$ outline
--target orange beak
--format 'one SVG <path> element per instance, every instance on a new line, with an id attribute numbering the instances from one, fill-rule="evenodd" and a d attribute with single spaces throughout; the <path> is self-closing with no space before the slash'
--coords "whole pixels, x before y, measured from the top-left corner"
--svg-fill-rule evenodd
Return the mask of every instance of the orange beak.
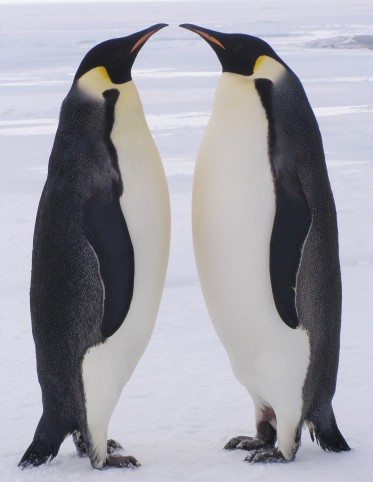
<path id="1" fill-rule="evenodd" d="M 157 24 L 159 25 L 155 25 L 153 29 L 145 33 L 133 46 L 130 52 L 131 54 L 148 40 L 151 36 L 162 28 L 166 27 L 168 25 L 166 24 Z"/>
<path id="2" fill-rule="evenodd" d="M 222 48 L 225 49 L 224 45 L 218 40 L 212 36 L 200 30 L 196 29 L 193 31 L 198 34 L 207 40 L 216 44 Z"/>

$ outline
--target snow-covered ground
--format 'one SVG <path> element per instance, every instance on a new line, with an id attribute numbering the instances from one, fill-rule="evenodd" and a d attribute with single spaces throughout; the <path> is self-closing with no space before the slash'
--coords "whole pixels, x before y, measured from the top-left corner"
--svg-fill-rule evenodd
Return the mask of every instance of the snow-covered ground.
<path id="1" fill-rule="evenodd" d="M 373 273 L 373 129 L 373 6 L 371 0 L 278 0 L 279 1 L 151 2 L 33 5 L 0 5 L 0 213 L 1 233 L 0 250 L 1 282 L 0 341 L 0 481 L 39 481 L 118 480 L 159 482 L 319 481 L 373 481 L 372 371 L 373 307 L 372 277 Z M 210 323 L 198 283 L 192 250 L 190 208 L 194 159 L 208 118 L 220 66 L 210 47 L 197 36 L 176 26 L 185 21 L 227 32 L 246 32 L 266 39 L 300 77 L 320 123 L 338 212 L 344 294 L 340 368 L 334 405 L 339 426 L 353 450 L 344 454 L 326 454 L 311 442 L 307 432 L 303 431 L 303 443 L 294 464 L 255 466 L 242 462 L 245 452 L 225 452 L 222 448 L 230 436 L 255 433 L 253 408 L 249 397 L 233 376 L 226 355 Z M 46 172 L 60 106 L 81 58 L 92 45 L 109 38 L 126 35 L 160 21 L 172 24 L 149 40 L 136 61 L 133 76 L 142 97 L 144 109 L 166 169 L 172 203 L 172 242 L 168 276 L 154 335 L 129 384 L 125 388 L 111 421 L 110 436 L 119 440 L 143 464 L 139 470 L 92 471 L 87 459 L 77 458 L 71 439 L 65 441 L 57 458 L 49 466 L 21 472 L 16 464 L 31 441 L 41 410 L 41 397 L 36 375 L 28 299 L 32 237 L 36 211 Z"/>

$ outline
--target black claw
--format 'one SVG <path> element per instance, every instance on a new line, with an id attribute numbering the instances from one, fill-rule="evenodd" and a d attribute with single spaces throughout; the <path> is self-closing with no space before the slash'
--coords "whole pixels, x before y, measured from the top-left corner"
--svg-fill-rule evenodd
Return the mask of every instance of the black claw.
<path id="1" fill-rule="evenodd" d="M 107 450 L 108 454 L 112 454 L 115 450 L 119 449 L 123 449 L 122 445 L 118 442 L 112 439 L 109 439 L 107 442 Z"/>
<path id="2" fill-rule="evenodd" d="M 242 450 L 251 451 L 260 450 L 264 448 L 272 448 L 274 444 L 274 440 L 268 441 L 262 440 L 261 438 L 255 437 L 241 436 L 232 438 L 225 446 L 224 449 L 231 450 L 239 449 Z"/>
<path id="3" fill-rule="evenodd" d="M 251 437 L 245 436 L 238 436 L 233 438 L 225 445 L 224 449 L 229 450 L 241 449 L 244 442 L 249 442 L 255 440 Z"/>
<path id="4" fill-rule="evenodd" d="M 247 456 L 244 460 L 247 462 L 254 464 L 255 463 L 279 463 L 277 462 L 285 463 L 290 462 L 285 459 L 281 452 L 276 448 L 273 449 L 266 449 L 258 450 L 254 451 Z"/>
<path id="5" fill-rule="evenodd" d="M 107 468 L 129 468 L 133 469 L 138 467 L 141 465 L 140 464 L 134 457 L 130 456 L 113 455 L 109 455 L 107 458 L 105 466 Z"/>
<path id="6" fill-rule="evenodd" d="M 244 461 L 251 463 L 254 463 L 255 455 L 260 451 L 255 451 L 251 452 L 247 457 L 245 457 Z"/>

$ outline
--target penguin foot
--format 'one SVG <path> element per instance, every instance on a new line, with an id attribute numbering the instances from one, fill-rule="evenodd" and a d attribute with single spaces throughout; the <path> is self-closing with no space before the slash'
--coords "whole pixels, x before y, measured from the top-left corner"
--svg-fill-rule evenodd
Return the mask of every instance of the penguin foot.
<path id="1" fill-rule="evenodd" d="M 119 449 L 123 449 L 122 445 L 118 442 L 112 439 L 108 439 L 110 440 L 107 440 L 107 448 L 108 454 L 111 454 L 115 452 L 115 450 Z"/>
<path id="2" fill-rule="evenodd" d="M 107 458 L 104 468 L 129 468 L 133 469 L 138 467 L 141 465 L 140 464 L 135 458 L 131 456 L 113 455 L 109 455 Z"/>
<path id="3" fill-rule="evenodd" d="M 76 448 L 77 454 L 81 457 L 86 457 L 88 456 L 86 448 L 80 433 L 76 432 L 75 431 L 72 435 L 74 444 Z M 123 448 L 120 443 L 110 438 L 107 442 L 107 453 L 109 454 L 113 454 L 117 449 L 121 449 Z"/>
<path id="4" fill-rule="evenodd" d="M 269 448 L 273 447 L 275 441 L 269 441 L 263 440 L 257 437 L 238 436 L 233 438 L 225 445 L 224 449 L 229 450 L 234 450 L 239 449 L 249 451 L 257 451 L 268 447 Z"/>
<path id="5" fill-rule="evenodd" d="M 265 449 L 254 451 L 243 460 L 252 464 L 257 463 L 279 463 L 277 462 L 286 463 L 292 460 L 286 460 L 280 451 L 276 447 L 271 449 Z"/>

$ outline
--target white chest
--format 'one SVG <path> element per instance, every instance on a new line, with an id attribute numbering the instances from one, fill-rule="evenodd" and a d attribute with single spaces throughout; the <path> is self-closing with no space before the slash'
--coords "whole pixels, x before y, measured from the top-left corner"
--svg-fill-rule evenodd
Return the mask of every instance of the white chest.
<path id="1" fill-rule="evenodd" d="M 262 311 L 263 304 L 267 305 L 271 303 L 271 291 L 269 273 L 269 246 L 275 211 L 275 194 L 267 148 L 268 124 L 266 116 L 253 82 L 234 74 L 223 74 L 217 89 L 212 114 L 201 145 L 196 166 L 193 193 L 193 233 L 197 264 L 207 302 L 212 311 L 220 313 L 239 309 L 252 312 L 256 310 Z M 217 300 L 222 300 L 222 306 L 217 306 Z"/>
<path id="2" fill-rule="evenodd" d="M 141 103 L 136 88 L 131 81 L 120 87 L 120 94 L 115 111 L 115 123 L 112 131 L 111 138 L 117 151 L 119 166 L 124 188 L 121 204 L 135 250 L 135 262 L 140 269 L 143 260 L 148 260 L 161 250 L 164 244 L 168 251 L 170 224 L 170 208 L 167 184 L 162 162 L 146 122 Z"/>
<path id="3" fill-rule="evenodd" d="M 124 190 L 120 201 L 133 246 L 135 258 L 135 273 L 133 298 L 127 316 L 119 330 L 104 343 L 91 348 L 87 353 L 83 362 L 83 378 L 86 397 L 88 425 L 92 434 L 95 426 L 102 427 L 108 421 L 124 385 L 128 380 L 145 349 L 152 332 L 160 303 L 167 268 L 170 239 L 170 206 L 166 179 L 160 158 L 146 122 L 136 88 L 131 81 L 118 87 L 120 94 L 115 109 L 115 120 L 111 136 L 112 141 L 116 149 Z"/>
<path id="4" fill-rule="evenodd" d="M 274 304 L 269 269 L 270 243 L 276 206 L 274 186 L 268 152 L 268 121 L 253 82 L 239 75 L 224 73 L 217 87 L 211 118 L 202 141 L 196 164 L 193 192 L 193 239 L 197 266 L 202 288 L 208 309 L 216 330 L 226 348 L 237 377 L 254 391 L 259 391 L 257 384 L 271 375 L 273 360 L 283 368 L 293 361 L 302 359 L 301 380 L 304 375 L 308 362 L 308 337 L 303 331 L 289 329 L 280 318 Z"/>
<path id="5" fill-rule="evenodd" d="M 146 122 L 138 92 L 132 81 L 118 87 L 121 92 L 115 107 L 115 120 L 111 134 L 111 138 L 116 150 L 123 184 L 123 194 L 120 201 L 133 246 L 135 258 L 135 270 L 134 291 L 130 309 L 126 319 L 121 328 L 104 345 L 106 351 L 110 351 L 118 343 L 120 357 L 125 357 L 127 365 L 132 360 L 131 365 L 135 364 L 142 353 L 152 331 L 163 288 L 168 259 L 170 238 L 170 206 L 166 179 L 160 157 Z M 124 349 L 128 344 L 128 351 Z"/>

